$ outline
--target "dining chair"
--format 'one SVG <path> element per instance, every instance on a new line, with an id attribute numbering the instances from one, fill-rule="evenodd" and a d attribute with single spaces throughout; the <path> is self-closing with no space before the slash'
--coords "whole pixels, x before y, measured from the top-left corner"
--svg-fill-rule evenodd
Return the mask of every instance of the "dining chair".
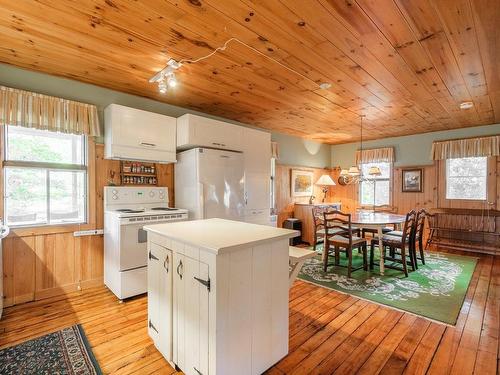
<path id="1" fill-rule="evenodd" d="M 316 206 L 312 208 L 313 223 L 314 229 L 313 246 L 313 250 L 317 250 L 316 249 L 317 244 L 324 241 L 325 232 L 324 228 L 323 219 L 323 213 L 329 208 L 325 206 Z"/>
<path id="2" fill-rule="evenodd" d="M 351 219 L 351 214 L 347 214 L 336 210 L 332 211 L 328 211 L 323 213 L 326 234 L 324 248 L 325 253 L 323 257 L 323 268 L 326 273 L 328 265 L 328 258 L 330 254 L 330 249 L 333 247 L 334 252 L 335 266 L 340 266 L 340 251 L 345 252 L 348 259 L 347 272 L 350 279 L 351 273 L 362 268 L 368 271 L 367 252 L 367 240 L 353 234 L 357 230 L 353 230 Z M 352 266 L 352 253 L 354 249 L 362 250 L 363 258 L 363 266 L 353 269 Z"/>
<path id="3" fill-rule="evenodd" d="M 367 210 L 372 212 L 389 213 L 395 213 L 396 211 L 395 207 L 394 207 L 387 205 L 384 205 L 380 206 L 376 206 L 375 208 L 369 209 Z M 376 234 L 377 236 L 378 230 L 377 229 L 367 228 L 363 228 L 361 232 L 361 236 L 365 238 L 367 233 L 370 233 L 373 238 Z M 385 227 L 381 230 L 384 234 L 392 231 L 396 229 L 393 227 Z M 362 206 L 361 210 L 365 210 L 364 206 L 363 208 Z"/>
<path id="4" fill-rule="evenodd" d="M 415 230 L 413 238 L 413 247 L 415 264 L 418 269 L 417 260 L 421 261 L 423 265 L 425 265 L 424 246 L 423 242 L 423 238 L 426 216 L 427 218 L 428 214 L 426 210 L 422 208 L 417 212 L 416 219 Z M 421 258 L 418 258 L 417 249 L 418 244 L 418 252 Z"/>
<path id="5" fill-rule="evenodd" d="M 384 234 L 382 237 L 382 245 L 383 249 L 380 249 L 381 256 L 383 257 L 384 261 L 388 260 L 394 263 L 401 263 L 402 268 L 399 268 L 391 264 L 384 267 L 389 268 L 402 270 L 407 278 L 408 274 L 407 264 L 411 265 L 414 271 L 416 268 L 414 254 L 412 247 L 412 243 L 416 220 L 416 214 L 415 210 L 412 210 L 407 213 L 401 237 L 397 235 Z M 373 269 L 374 261 L 374 247 L 379 245 L 379 237 L 375 237 L 371 240 L 370 253 L 370 269 Z M 390 255 L 385 254 L 388 247 L 390 250 Z M 406 256 L 409 255 L 410 261 L 408 262 Z M 399 254 L 400 258 L 396 258 Z"/>
<path id="6" fill-rule="evenodd" d="M 425 224 L 425 220 L 428 215 L 427 211 L 423 208 L 416 212 L 416 217 L 413 230 L 410 239 L 410 249 L 413 258 L 415 262 L 415 268 L 419 269 L 418 268 L 418 259 L 425 265 L 425 261 L 423 241 L 423 236 Z M 386 233 L 391 236 L 397 236 L 402 237 L 404 231 L 395 231 L 397 230 Z M 420 257 L 418 256 L 417 251 L 417 247 L 419 252 Z"/>

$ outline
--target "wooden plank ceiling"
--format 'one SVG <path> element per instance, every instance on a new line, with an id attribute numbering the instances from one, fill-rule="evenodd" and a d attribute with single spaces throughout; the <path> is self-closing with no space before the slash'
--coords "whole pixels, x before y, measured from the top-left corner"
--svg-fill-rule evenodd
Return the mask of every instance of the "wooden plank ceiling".
<path id="1" fill-rule="evenodd" d="M 359 139 L 359 115 L 366 115 L 364 136 L 369 139 L 404 135 L 500 122 L 500 31 L 500 0 L 181 0 L 128 1 L 124 0 L 48 0 L 24 1 L 0 0 L 0 62 L 83 81 L 236 120 L 276 131 L 335 144 Z M 235 36 L 272 59 L 266 57 L 239 43 L 231 43 L 226 50 L 196 64 L 186 64 L 176 73 L 180 85 L 164 96 L 147 80 L 165 66 L 168 59 L 199 58 Z M 459 103 L 472 100 L 474 108 L 460 111 Z M 317 83 L 331 82 L 331 89 L 320 90 Z"/>

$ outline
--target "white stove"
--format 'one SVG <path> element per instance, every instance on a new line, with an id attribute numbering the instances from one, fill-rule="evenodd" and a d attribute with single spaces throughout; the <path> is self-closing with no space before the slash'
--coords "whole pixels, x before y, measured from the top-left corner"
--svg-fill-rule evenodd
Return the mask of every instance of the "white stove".
<path id="1" fill-rule="evenodd" d="M 188 219 L 188 210 L 169 207 L 168 189 L 163 187 L 104 187 L 104 283 L 120 300 L 147 292 L 147 232 L 143 230 L 144 224 L 172 222 Z"/>

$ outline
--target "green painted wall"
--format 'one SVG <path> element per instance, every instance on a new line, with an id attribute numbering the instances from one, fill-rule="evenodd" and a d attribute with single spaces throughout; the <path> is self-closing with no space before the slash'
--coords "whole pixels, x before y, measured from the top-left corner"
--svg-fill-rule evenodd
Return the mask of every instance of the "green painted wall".
<path id="1" fill-rule="evenodd" d="M 489 135 L 500 134 L 500 123 L 493 125 L 481 126 L 452 130 L 426 133 L 408 136 L 388 138 L 371 141 L 367 141 L 363 143 L 363 148 L 367 149 L 372 148 L 387 147 L 391 146 L 395 148 L 395 166 L 415 166 L 432 164 L 430 157 L 431 149 L 433 141 Z M 343 169 L 354 164 L 355 153 L 359 146 L 360 142 L 331 146 L 331 167 L 341 166 Z"/>
<path id="2" fill-rule="evenodd" d="M 209 115 L 199 112 L 138 96 L 128 94 L 77 81 L 26 70 L 0 63 L 0 85 L 7 86 L 92 104 L 97 106 L 101 123 L 103 126 L 103 110 L 107 105 L 114 103 L 135 108 L 177 117 L 187 113 L 192 113 L 225 121 L 244 126 L 252 126 L 245 124 Z M 279 143 L 281 157 L 280 162 L 286 164 L 321 167 L 330 165 L 330 146 L 303 140 L 299 138 L 282 134 L 272 133 L 272 139 Z"/>

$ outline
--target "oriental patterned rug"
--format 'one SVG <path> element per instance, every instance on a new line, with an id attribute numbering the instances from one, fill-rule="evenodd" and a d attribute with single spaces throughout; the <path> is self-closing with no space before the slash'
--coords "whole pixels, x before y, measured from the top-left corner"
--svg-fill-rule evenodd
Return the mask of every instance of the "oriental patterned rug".
<path id="1" fill-rule="evenodd" d="M 92 352 L 81 325 L 75 325 L 22 343 L 11 347 L 0 350 L 0 374 L 45 374 L 74 375 L 98 375 L 102 374 L 99 366 Z"/>
<path id="2" fill-rule="evenodd" d="M 329 266 L 327 272 L 323 272 L 322 264 L 320 255 L 307 261 L 297 277 L 308 282 L 377 303 L 385 305 L 450 325 L 455 325 L 477 262 L 477 258 L 432 252 L 426 252 L 425 265 L 418 264 L 418 270 L 410 272 L 407 279 L 401 271 L 386 268 L 384 276 L 378 274 L 378 266 L 371 271 L 360 270 L 352 272 L 351 278 L 347 278 L 347 269 L 342 267 Z M 362 264 L 362 256 L 356 252 L 353 256 L 353 269 Z M 347 264 L 346 258 L 342 255 L 340 264 Z"/>

